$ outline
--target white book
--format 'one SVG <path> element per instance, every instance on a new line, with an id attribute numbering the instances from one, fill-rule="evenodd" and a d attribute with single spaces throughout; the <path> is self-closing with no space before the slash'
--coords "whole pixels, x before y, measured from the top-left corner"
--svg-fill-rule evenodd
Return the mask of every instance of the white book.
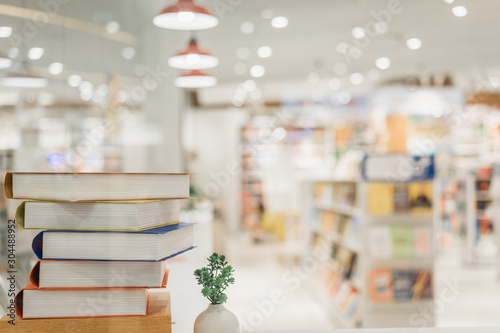
<path id="1" fill-rule="evenodd" d="M 40 233 L 34 238 L 32 247 L 36 255 L 41 259 L 98 260 L 108 260 L 159 261 L 193 248 L 193 224 L 182 223 L 135 232 L 93 231 L 55 231 L 47 230 Z"/>
<path id="2" fill-rule="evenodd" d="M 148 289 L 103 289 L 59 290 L 44 290 L 28 289 L 24 288 L 16 298 L 21 307 L 16 309 L 19 315 L 23 318 L 53 318 L 76 317 L 92 317 L 115 316 L 142 315 L 147 315 Z M 22 303 L 19 302 L 19 297 L 22 297 Z"/>
<path id="3" fill-rule="evenodd" d="M 5 178 L 5 193 L 8 198 L 20 199 L 64 201 L 76 201 L 125 200 L 189 198 L 189 174 L 183 173 L 174 174 L 170 173 L 64 173 L 54 172 L 50 173 L 8 172 Z"/>
<path id="4" fill-rule="evenodd" d="M 135 231 L 179 222 L 180 206 L 180 200 L 157 200 L 155 201 L 140 201 L 130 202 L 124 201 L 118 202 L 70 202 L 32 201 L 23 202 L 18 208 L 16 214 L 16 222 L 24 229 L 54 229 L 77 230 L 126 230 Z"/>
<path id="5" fill-rule="evenodd" d="M 367 244 L 368 252 L 371 257 L 378 259 L 387 259 L 392 258 L 393 254 L 392 240 L 390 228 L 387 226 L 373 226 L 368 229 L 367 234 Z"/>
<path id="6" fill-rule="evenodd" d="M 37 262 L 30 273 L 30 282 L 35 286 L 42 289 L 45 288 L 118 288 L 141 287 L 158 288 L 166 285 L 168 275 L 166 267 L 166 261 L 152 262 L 116 261 L 79 261 L 61 260 L 47 261 L 43 260 Z"/>

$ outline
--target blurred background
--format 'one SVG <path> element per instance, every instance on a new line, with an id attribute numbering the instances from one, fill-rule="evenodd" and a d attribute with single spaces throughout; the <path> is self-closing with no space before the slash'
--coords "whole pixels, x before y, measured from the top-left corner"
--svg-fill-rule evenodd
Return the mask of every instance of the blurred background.
<path id="1" fill-rule="evenodd" d="M 174 13 L 173 25 L 165 29 L 168 19 L 157 15 L 176 1 L 88 0 L 0 0 L 0 182 L 7 171 L 121 172 L 192 172 L 191 201 L 183 208 L 183 221 L 197 223 L 195 238 L 198 249 L 169 263 L 172 270 L 168 288 L 172 294 L 174 332 L 189 332 L 197 315 L 207 306 L 191 273 L 214 251 L 226 254 L 236 270 L 236 284 L 229 289 L 227 307 L 238 315 L 244 331 L 378 327 L 472 326 L 500 325 L 500 259 L 499 248 L 500 170 L 500 65 L 498 1 L 436 0 L 329 0 L 301 1 L 197 0 L 198 5 L 213 13 L 202 15 L 199 25 L 188 26 L 200 18 L 186 9 Z M 0 198 L 0 300 L 2 316 L 7 305 L 7 219 L 13 218 L 18 201 L 5 199 Z M 35 257 L 30 248 L 35 231 L 17 230 L 17 291 L 26 285 Z"/>

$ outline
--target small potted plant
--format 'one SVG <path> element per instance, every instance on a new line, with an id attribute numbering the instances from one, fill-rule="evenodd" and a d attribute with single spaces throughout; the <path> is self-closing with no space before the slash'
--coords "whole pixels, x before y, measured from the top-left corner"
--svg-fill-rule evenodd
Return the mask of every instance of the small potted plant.
<path id="1" fill-rule="evenodd" d="M 232 266 L 228 265 L 225 256 L 214 253 L 207 259 L 208 263 L 206 267 L 195 270 L 194 273 L 199 285 L 202 285 L 202 293 L 210 302 L 209 306 L 197 318 L 194 325 L 194 333 L 240 333 L 238 320 L 234 314 L 225 308 L 223 304 L 227 301 L 227 297 L 224 292 L 230 284 L 234 284 L 233 270 Z"/>

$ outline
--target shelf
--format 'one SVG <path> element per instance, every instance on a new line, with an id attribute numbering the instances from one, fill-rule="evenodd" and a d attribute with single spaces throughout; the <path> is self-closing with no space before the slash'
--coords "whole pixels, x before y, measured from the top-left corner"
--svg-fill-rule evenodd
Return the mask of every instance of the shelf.
<path id="1" fill-rule="evenodd" d="M 357 208 L 348 205 L 331 203 L 330 204 L 320 203 L 322 202 L 317 202 L 316 201 L 315 206 L 317 209 L 330 211 L 338 213 L 342 215 L 352 216 L 356 216 L 360 214 Z"/>
<path id="2" fill-rule="evenodd" d="M 399 224 L 403 223 L 404 224 L 408 223 L 423 224 L 429 223 L 432 227 L 433 220 L 433 216 L 430 214 L 425 214 L 420 215 L 416 214 L 415 215 L 400 213 L 385 215 L 369 215 L 365 217 L 370 223 L 379 224 L 377 223 Z"/>
<path id="3" fill-rule="evenodd" d="M 360 243 L 356 240 L 349 237 L 342 236 L 334 231 L 325 230 L 321 228 L 317 228 L 312 230 L 315 233 L 327 238 L 327 240 L 340 245 L 352 251 L 359 254 L 363 249 Z"/>
<path id="4" fill-rule="evenodd" d="M 431 255 L 426 257 L 416 257 L 405 259 L 407 258 L 391 258 L 385 259 L 369 258 L 371 263 L 370 265 L 371 269 L 382 269 L 386 268 L 391 269 L 400 269 L 404 270 L 409 269 L 422 270 L 424 269 L 433 270 L 434 266 L 433 258 Z"/>
<path id="5" fill-rule="evenodd" d="M 425 299 L 421 300 L 396 301 L 386 303 L 380 302 L 373 302 L 369 300 L 366 303 L 366 310 L 372 310 L 372 312 L 385 312 L 388 310 L 398 312 L 396 311 L 400 311 L 417 310 L 430 305 L 434 303 L 432 299 Z"/>

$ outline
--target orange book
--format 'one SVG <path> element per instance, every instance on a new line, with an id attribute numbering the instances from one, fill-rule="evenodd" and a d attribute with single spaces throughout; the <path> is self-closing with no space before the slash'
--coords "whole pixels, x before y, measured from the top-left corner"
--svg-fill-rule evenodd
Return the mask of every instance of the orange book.
<path id="1" fill-rule="evenodd" d="M 381 269 L 379 270 L 375 270 L 370 273 L 368 277 L 368 288 L 370 299 L 374 302 L 389 302 L 393 301 L 394 297 L 393 275 L 391 270 L 385 269 Z"/>

